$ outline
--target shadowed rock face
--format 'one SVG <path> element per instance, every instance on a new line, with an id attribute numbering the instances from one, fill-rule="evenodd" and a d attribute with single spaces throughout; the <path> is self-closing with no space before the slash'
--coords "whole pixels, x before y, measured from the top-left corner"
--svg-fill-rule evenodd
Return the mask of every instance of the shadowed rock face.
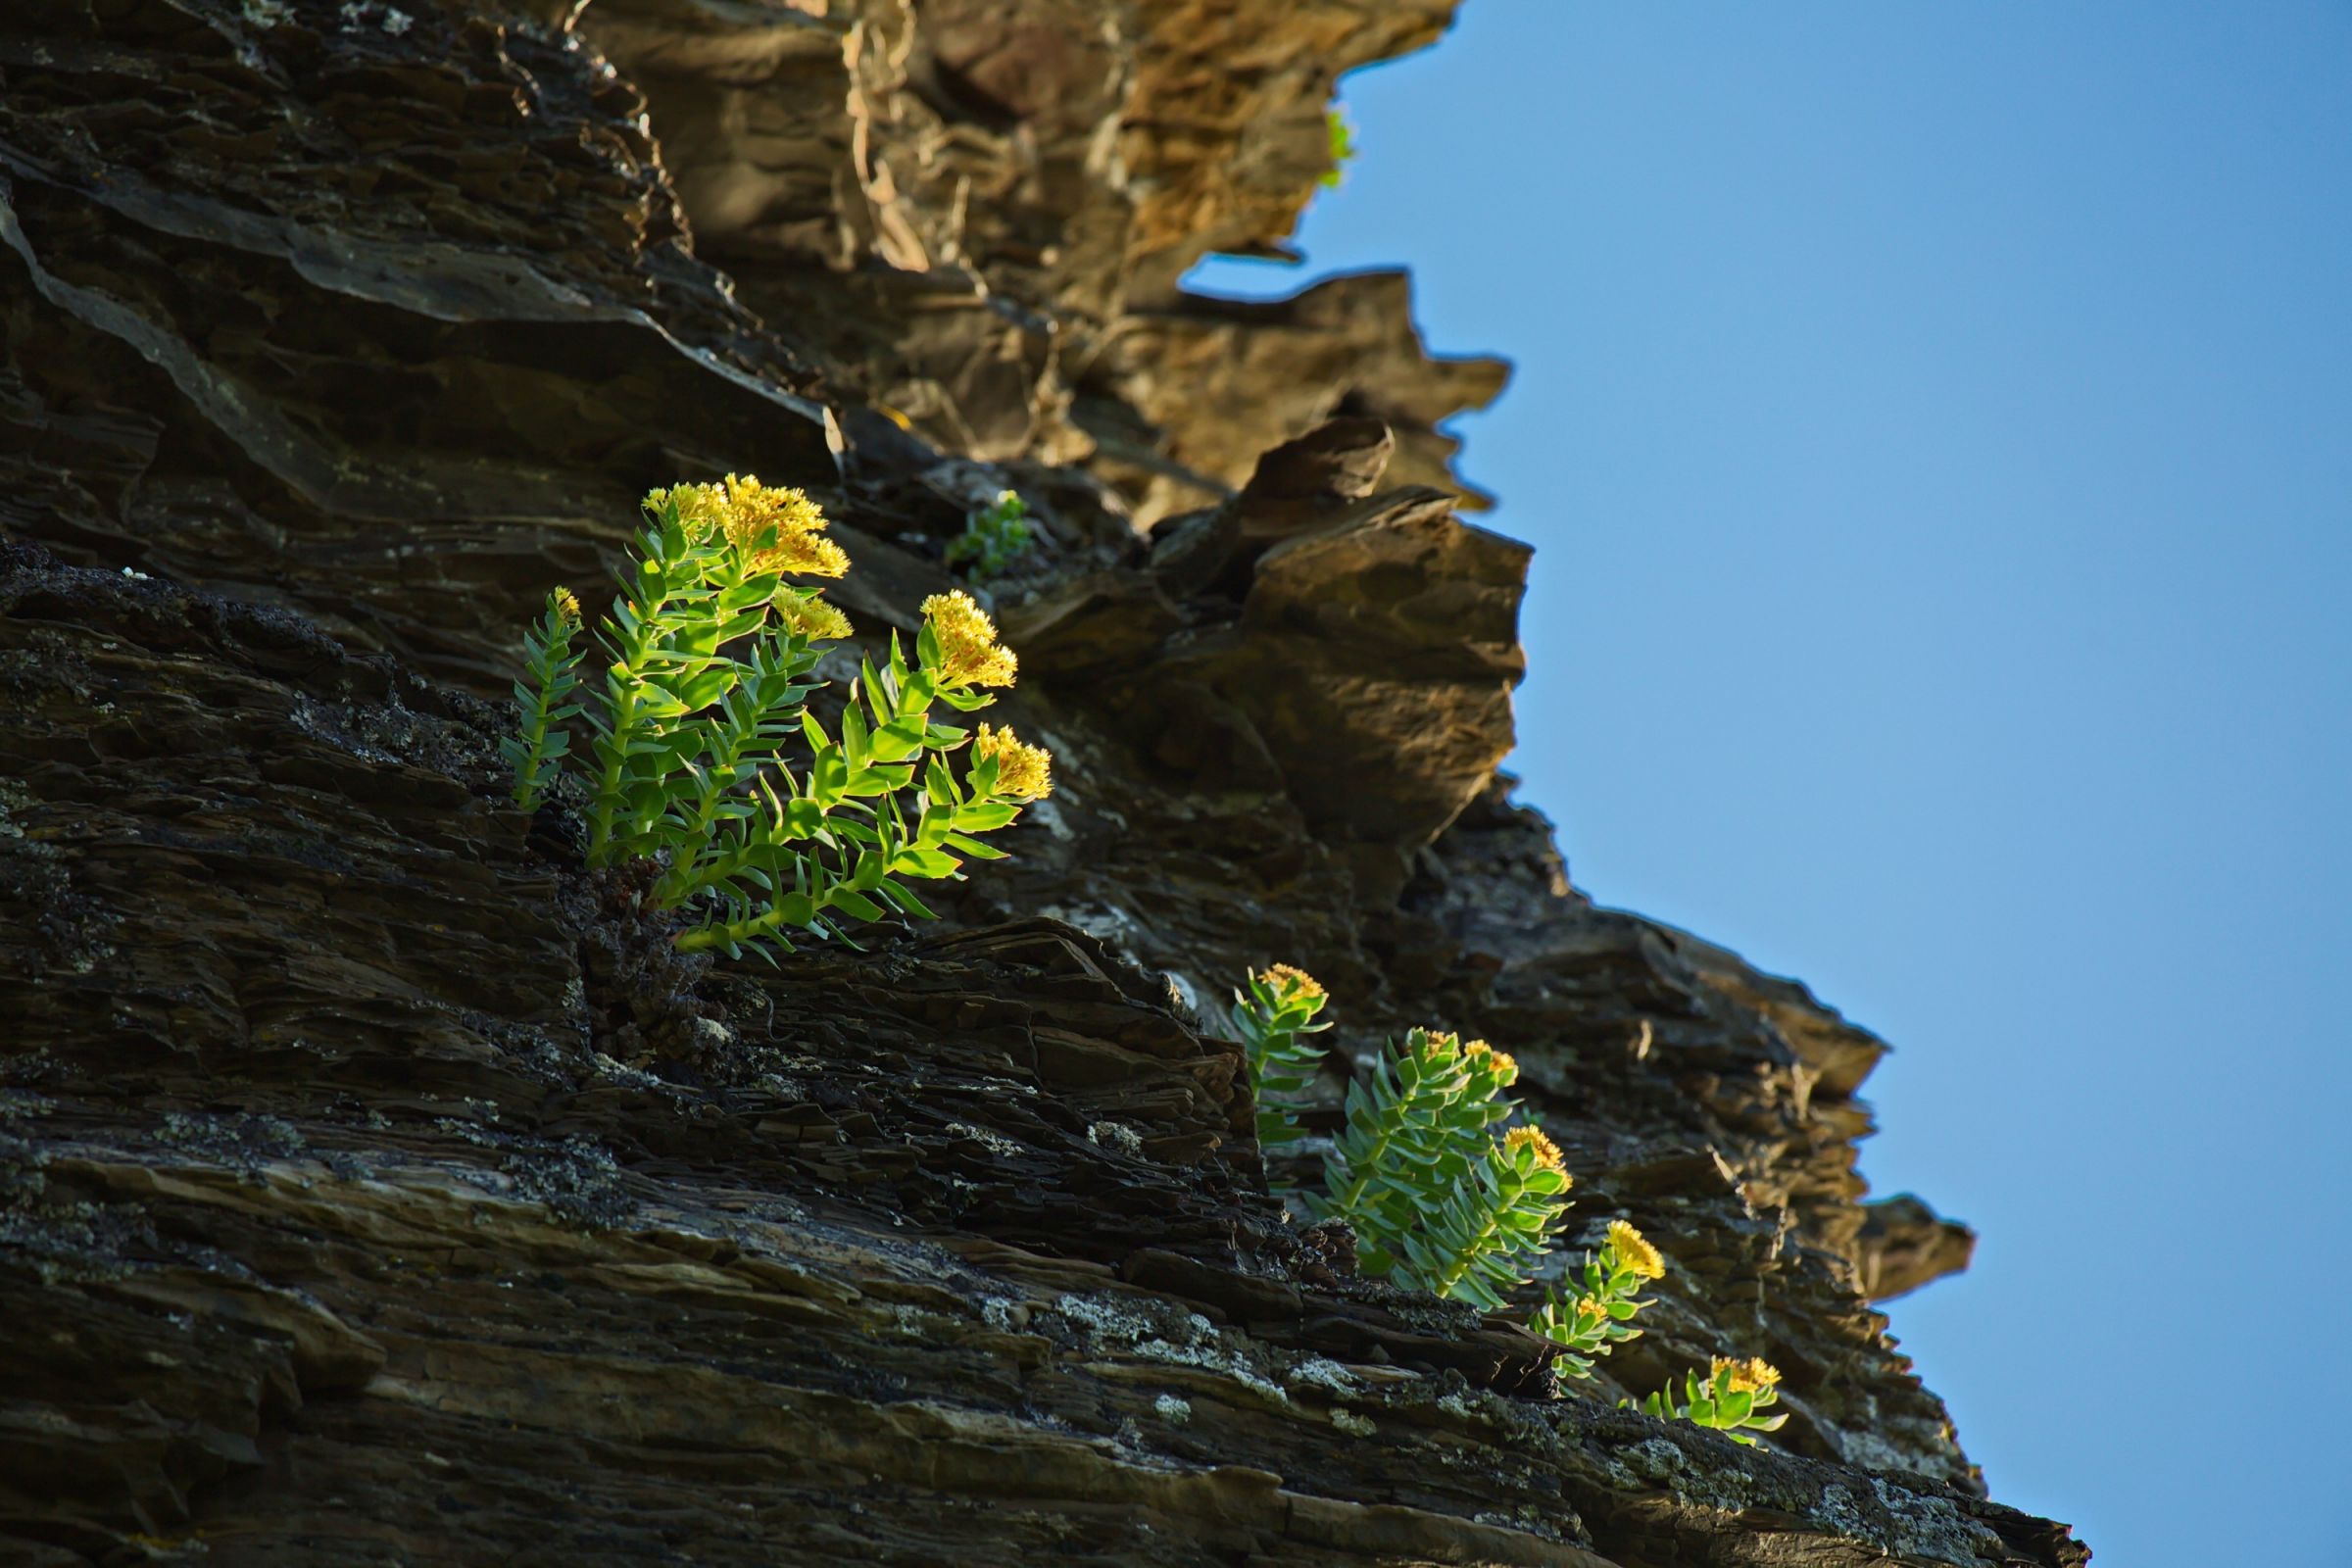
<path id="1" fill-rule="evenodd" d="M 1345 279 L 1266 308 L 1188 300 L 1174 281 L 1202 250 L 1275 246 L 1325 166 L 1322 110 L 1337 71 L 1430 41 L 1450 4 L 604 0 L 527 10 L 291 0 L 35 0 L 0 10 L 0 1557 L 12 1562 L 806 1561 L 2062 1565 L 2085 1559 L 2064 1529 L 1994 1505 L 1868 1303 L 1965 1264 L 1968 1233 L 1909 1198 L 1868 1206 L 1852 1164 L 1878 1042 L 1788 980 L 1573 891 L 1547 823 L 1506 799 L 1524 548 L 1461 521 L 1439 419 L 1494 395 L 1501 367 L 1422 359 L 1398 277 Z M 942 543 L 1001 488 L 1029 499 L 1038 542 L 993 592 L 1024 671 L 1005 715 L 1054 750 L 1057 788 L 922 930 L 883 927 L 758 970 L 677 956 L 633 872 L 582 871 L 573 800 L 516 812 L 494 753 L 521 617 L 552 582 L 598 583 L 649 485 L 734 468 L 810 488 L 858 564 L 839 595 L 872 645 L 949 576 Z M 1578 1179 L 1571 1250 L 1622 1214 L 1667 1253 L 1647 1332 L 1559 1397 L 1543 1344 L 1512 1323 L 1355 1278 L 1346 1235 L 1295 1224 L 1269 1189 L 1240 1064 L 1217 1007 L 1245 968 L 1280 958 L 1311 968 L 1340 998 L 1325 1110 L 1390 1033 L 1434 1022 L 1504 1043 Z M 1711 1353 L 1763 1354 L 1785 1370 L 1789 1423 L 1766 1450 L 1611 1408 Z"/>

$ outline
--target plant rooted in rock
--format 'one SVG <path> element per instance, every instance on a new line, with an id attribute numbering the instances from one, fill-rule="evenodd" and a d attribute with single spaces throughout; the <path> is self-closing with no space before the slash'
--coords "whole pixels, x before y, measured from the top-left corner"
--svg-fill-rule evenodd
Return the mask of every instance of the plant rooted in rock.
<path id="1" fill-rule="evenodd" d="M 1305 1136 L 1298 1121 L 1298 1101 L 1311 1084 L 1325 1054 L 1320 1047 L 1301 1043 L 1300 1037 L 1322 1032 L 1331 1026 L 1313 1021 L 1328 1000 L 1323 987 L 1304 972 L 1284 963 L 1248 975 L 1246 991 L 1235 992 L 1235 1025 L 1243 1041 L 1253 1093 L 1257 1136 L 1261 1145 L 1280 1145 Z"/>
<path id="2" fill-rule="evenodd" d="M 583 710 L 592 730 L 587 860 L 599 866 L 649 858 L 662 866 L 649 903 L 695 913 L 677 946 L 771 956 L 792 930 L 838 936 L 840 919 L 931 914 L 906 882 L 959 876 L 961 858 L 1001 858 L 977 837 L 1013 822 L 1022 804 L 1050 792 L 1050 757 L 1004 729 L 967 730 L 933 720 L 934 708 L 973 712 L 994 701 L 981 687 L 1010 687 L 1017 666 L 984 612 L 962 592 L 932 596 L 909 666 L 894 634 L 881 668 L 864 659 L 833 735 L 807 708 L 827 644 L 850 634 L 849 620 L 814 588 L 787 583 L 790 575 L 840 577 L 850 564 L 806 495 L 731 475 L 721 484 L 685 484 L 648 496 L 646 528 L 599 638 L 607 663 L 603 690 L 587 704 L 573 704 L 577 605 L 561 589 L 529 637 L 520 732 L 508 746 L 519 805 L 535 805 L 553 784 L 568 748 L 558 724 Z M 959 778 L 948 759 L 968 747 L 969 764 Z"/>
<path id="3" fill-rule="evenodd" d="M 1451 1034 L 1417 1028 L 1362 1081 L 1348 1087 L 1345 1123 L 1324 1162 L 1324 1192 L 1304 1198 L 1317 1219 L 1345 1218 L 1357 1238 L 1359 1265 L 1365 1272 L 1492 1308 L 1528 1280 L 1564 1209 L 1570 1180 L 1551 1142 L 1535 1128 L 1519 1127 L 1498 1139 L 1493 1131 L 1517 1105 L 1500 1094 L 1516 1080 L 1516 1062 L 1480 1040 L 1465 1044 Z M 1250 977 L 1249 991 L 1237 994 L 1237 1026 L 1250 1050 L 1261 1141 L 1279 1144 L 1299 1138 L 1297 1098 L 1307 1088 L 1322 1054 L 1299 1048 L 1295 1037 L 1325 1004 L 1322 988 L 1298 970 L 1281 965 Z"/>
<path id="4" fill-rule="evenodd" d="M 1640 1337 L 1642 1331 L 1632 1326 L 1634 1316 L 1652 1302 L 1639 1298 L 1643 1284 L 1663 1277 L 1664 1261 L 1654 1247 L 1630 1222 L 1612 1220 L 1601 1248 L 1585 1258 L 1580 1289 L 1570 1294 L 1556 1286 L 1550 1290 L 1529 1325 L 1532 1331 L 1563 1348 L 1556 1365 L 1577 1379 L 1592 1378 L 1596 1357 L 1608 1354 L 1615 1345 Z"/>
<path id="5" fill-rule="evenodd" d="M 1559 1149 L 1538 1128 L 1521 1125 L 1482 1150 L 1470 1172 L 1439 1204 L 1419 1215 L 1420 1225 L 1397 1236 L 1395 1245 L 1401 1255 L 1398 1272 L 1438 1295 L 1463 1299 L 1488 1310 L 1503 1307 L 1512 1292 L 1531 1279 L 1569 1202 L 1565 1196 L 1571 1185 Z"/>
<path id="6" fill-rule="evenodd" d="M 1748 1431 L 1774 1432 L 1787 1421 L 1786 1411 L 1768 1416 L 1760 1413 L 1777 1401 L 1780 1371 L 1758 1357 L 1741 1360 L 1715 1356 L 1703 1382 L 1695 1372 L 1684 1375 L 1682 1401 L 1673 1399 L 1673 1388 L 1646 1396 L 1638 1406 L 1642 1412 L 1661 1419 L 1678 1419 L 1721 1431 L 1741 1445 L 1756 1446 L 1756 1440 L 1744 1434 Z M 1636 1408 L 1632 1400 L 1623 1400 L 1622 1408 Z"/>
<path id="7" fill-rule="evenodd" d="M 1344 1218 L 1357 1234 L 1366 1268 L 1381 1272 L 1406 1262 L 1410 1276 L 1421 1272 L 1406 1256 L 1404 1242 L 1452 1209 L 1475 1210 L 1494 1198 L 1484 1186 L 1496 1149 L 1493 1132 L 1518 1105 L 1500 1094 L 1516 1080 L 1516 1061 L 1479 1040 L 1464 1044 L 1453 1034 L 1417 1028 L 1409 1032 L 1401 1046 L 1376 1063 L 1369 1078 L 1348 1086 L 1345 1123 L 1325 1160 L 1325 1194 L 1308 1202 L 1319 1218 Z"/>
<path id="8" fill-rule="evenodd" d="M 569 589 L 559 587 L 550 592 L 541 621 L 525 632 L 526 675 L 513 686 L 520 710 L 519 732 L 501 741 L 501 754 L 514 774 L 514 802 L 524 809 L 535 809 L 553 785 L 569 747 L 569 735 L 561 726 L 584 710 L 572 699 L 578 687 L 572 641 L 580 625 L 580 606 Z"/>
<path id="9" fill-rule="evenodd" d="M 1316 1219 L 1345 1219 L 1356 1236 L 1361 1272 L 1493 1310 L 1500 1309 L 1540 1269 L 1566 1209 L 1571 1182 L 1558 1148 L 1535 1126 L 1495 1131 L 1519 1106 L 1503 1094 L 1518 1081 L 1516 1060 L 1481 1041 L 1417 1027 L 1348 1091 L 1343 1127 L 1324 1159 L 1324 1191 L 1299 1197 Z M 1251 974 L 1235 997 L 1235 1026 L 1247 1049 L 1261 1144 L 1281 1144 L 1301 1139 L 1300 1102 L 1325 1054 L 1298 1041 L 1330 1025 L 1315 1021 L 1328 1001 L 1323 987 L 1295 967 L 1279 964 Z M 1597 1358 L 1642 1333 L 1632 1321 L 1648 1304 L 1640 1290 L 1665 1275 L 1664 1257 L 1631 1223 L 1611 1220 L 1600 1249 L 1585 1257 L 1580 1287 L 1552 1286 L 1527 1326 L 1561 1348 L 1556 1365 L 1572 1379 L 1591 1379 Z M 1758 1414 L 1776 1400 L 1779 1373 L 1761 1360 L 1718 1361 L 1705 1384 L 1690 1378 L 1681 1404 L 1654 1394 L 1642 1408 L 1732 1432 L 1776 1430 L 1786 1416 Z"/>
<path id="10" fill-rule="evenodd" d="M 1351 126 L 1340 109 L 1335 105 L 1325 109 L 1327 143 L 1332 166 L 1319 177 L 1318 183 L 1325 188 L 1336 188 L 1342 184 L 1346 168 L 1355 155 L 1356 150 Z"/>
<path id="11" fill-rule="evenodd" d="M 1000 574 L 1032 544 L 1027 505 L 1015 491 L 1002 491 L 990 507 L 971 515 L 963 532 L 949 544 L 945 560 L 950 568 L 968 564 L 971 580 L 982 583 Z"/>

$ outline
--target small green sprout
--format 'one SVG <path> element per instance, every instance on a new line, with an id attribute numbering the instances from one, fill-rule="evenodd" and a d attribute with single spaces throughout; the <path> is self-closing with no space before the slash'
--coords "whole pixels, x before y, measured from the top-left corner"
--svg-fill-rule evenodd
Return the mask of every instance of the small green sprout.
<path id="1" fill-rule="evenodd" d="M 957 877 L 962 858 L 1002 858 L 976 836 L 1003 828 L 1051 788 L 1048 754 L 985 723 L 975 733 L 933 720 L 935 706 L 971 713 L 995 700 L 979 688 L 1011 686 L 1017 664 L 984 612 L 961 591 L 928 598 L 911 666 L 893 635 L 881 669 L 865 658 L 833 735 L 806 709 L 826 645 L 850 634 L 849 620 L 813 588 L 786 584 L 787 574 L 840 577 L 850 564 L 808 496 L 729 475 L 723 484 L 681 485 L 647 497 L 647 526 L 600 635 L 607 678 L 597 700 L 573 705 L 575 602 L 562 589 L 526 642 L 529 679 L 517 685 L 521 730 L 506 746 L 518 805 L 535 805 L 553 783 L 568 748 L 559 723 L 583 711 L 592 730 L 587 858 L 594 867 L 648 859 L 662 867 L 647 903 L 693 909 L 699 918 L 675 939 L 680 950 L 788 951 L 787 928 L 839 937 L 841 919 L 931 914 L 904 880 Z M 971 762 L 959 779 L 946 759 L 962 749 Z"/>
<path id="2" fill-rule="evenodd" d="M 523 809 L 536 809 L 557 777 L 569 745 L 569 735 L 559 726 L 584 710 L 570 700 L 577 690 L 576 663 L 571 645 L 582 619 L 578 601 L 568 588 L 552 589 L 540 623 L 525 632 L 526 679 L 514 682 L 514 691 L 522 713 L 519 734 L 502 739 L 500 751 L 516 777 L 513 800 Z"/>
<path id="3" fill-rule="evenodd" d="M 1356 150 L 1351 127 L 1337 105 L 1327 108 L 1325 117 L 1328 148 L 1332 166 L 1320 177 L 1319 183 L 1326 188 L 1336 188 L 1342 183 L 1345 167 L 1354 157 Z"/>
<path id="4" fill-rule="evenodd" d="M 1300 1043 L 1299 1037 L 1322 1032 L 1331 1026 L 1312 1021 L 1328 1001 L 1324 988 L 1306 973 L 1287 964 L 1276 964 L 1248 976 L 1246 991 L 1235 992 L 1234 1022 L 1244 1044 L 1253 1092 L 1257 1136 L 1261 1145 L 1280 1145 L 1305 1136 L 1298 1123 L 1298 1098 L 1310 1087 L 1325 1054 L 1319 1047 Z"/>
<path id="5" fill-rule="evenodd" d="M 1682 1399 L 1679 1403 L 1671 1398 L 1672 1388 L 1645 1396 L 1638 1407 L 1644 1413 L 1662 1419 L 1680 1419 L 1722 1432 L 1743 1446 L 1756 1446 L 1756 1440 L 1744 1434 L 1748 1430 L 1767 1432 L 1778 1430 L 1787 1420 L 1786 1412 L 1766 1416 L 1759 1413 L 1777 1401 L 1780 1371 L 1758 1357 L 1741 1360 L 1716 1356 L 1703 1382 L 1694 1372 L 1684 1375 Z M 1621 1400 L 1620 1408 L 1636 1408 L 1632 1400 Z"/>
<path id="6" fill-rule="evenodd" d="M 1637 1311 L 1653 1303 L 1638 1297 L 1643 1283 L 1663 1277 L 1665 1263 L 1653 1246 L 1629 1222 L 1612 1220 L 1599 1251 L 1586 1255 L 1581 1290 L 1569 1296 L 1556 1287 L 1547 1294 L 1529 1326 L 1533 1332 L 1564 1348 L 1556 1364 L 1574 1379 L 1591 1379 L 1596 1358 L 1609 1353 L 1615 1345 L 1641 1336 L 1642 1331 L 1631 1325 Z"/>
<path id="7" fill-rule="evenodd" d="M 1033 541 L 1026 503 L 1015 491 L 1002 491 L 992 506 L 969 516 L 964 532 L 949 544 L 945 562 L 951 568 L 969 563 L 971 578 L 978 583 L 1000 575 Z"/>

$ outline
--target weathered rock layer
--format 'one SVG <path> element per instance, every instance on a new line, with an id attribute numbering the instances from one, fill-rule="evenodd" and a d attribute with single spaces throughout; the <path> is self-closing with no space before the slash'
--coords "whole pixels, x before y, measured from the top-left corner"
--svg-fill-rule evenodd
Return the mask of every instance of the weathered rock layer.
<path id="1" fill-rule="evenodd" d="M 2065 1529 L 1994 1505 L 1869 1303 L 1965 1264 L 1969 1235 L 1913 1200 L 1864 1203 L 1860 1084 L 1885 1048 L 1787 980 L 1572 891 L 1546 823 L 1506 799 L 1525 548 L 1466 522 L 1439 420 L 1498 391 L 1501 366 L 1423 355 L 1398 276 L 1347 278 L 1267 307 L 1192 299 L 1178 280 L 1201 253 L 1276 248 L 1329 158 L 1322 115 L 1337 72 L 1431 41 L 1452 1 L 607 0 L 529 7 L 315 0 L 34 0 L 0 11 L 0 1557 L 31 1563 L 804 1562 L 2080 1564 Z M 858 564 L 840 594 L 871 645 L 950 578 L 942 546 L 975 504 L 1017 487 L 1041 536 L 993 597 L 1024 664 L 1010 716 L 1055 751 L 1058 786 L 931 924 L 753 969 L 679 957 L 630 874 L 583 872 L 569 805 L 514 810 L 494 753 L 519 623 L 552 582 L 598 582 L 650 485 L 735 468 L 808 487 Z M 1506 1043 L 1578 1178 L 1575 1244 L 1622 1214 L 1667 1252 L 1648 1332 L 1564 1395 L 1523 1329 L 1355 1277 L 1342 1237 L 1298 1226 L 1272 1195 L 1220 1001 L 1247 966 L 1306 965 L 1339 999 L 1331 1093 L 1396 1029 L 1433 1022 Z M 1763 1354 L 1785 1370 L 1789 1423 L 1764 1450 L 1611 1408 L 1711 1353 Z"/>

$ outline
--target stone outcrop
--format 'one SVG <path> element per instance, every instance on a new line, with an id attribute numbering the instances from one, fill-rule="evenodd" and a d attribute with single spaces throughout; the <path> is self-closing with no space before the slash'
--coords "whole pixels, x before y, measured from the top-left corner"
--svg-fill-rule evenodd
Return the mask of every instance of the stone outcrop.
<path id="1" fill-rule="evenodd" d="M 1269 307 L 1190 299 L 1178 279 L 1203 251 L 1277 248 L 1329 158 L 1322 118 L 1336 73 L 1436 38 L 1451 0 L 36 0 L 0 9 L 0 1558 L 29 1563 L 926 1562 L 2078 1565 L 2067 1530 L 1995 1504 L 1870 1305 L 1965 1264 L 1972 1237 L 1914 1199 L 1864 1202 L 1861 1083 L 1886 1047 L 1785 979 L 1573 890 L 1546 822 L 1507 798 L 1523 547 L 1467 522 L 1439 420 L 1498 391 L 1501 366 L 1424 357 L 1398 276 L 1341 279 Z M 775 970 L 680 956 L 629 872 L 584 872 L 570 804 L 516 811 L 495 754 L 520 621 L 551 583 L 601 581 L 649 485 L 734 469 L 809 487 L 858 564 L 840 596 L 871 644 L 950 581 L 943 541 L 1000 488 L 1029 499 L 1039 541 L 993 594 L 1024 669 L 1008 714 L 1054 751 L 1057 787 L 931 924 L 803 949 Z M 1326 1109 L 1391 1033 L 1429 1021 L 1506 1043 L 1578 1178 L 1572 1248 L 1622 1214 L 1668 1255 L 1645 1336 L 1567 1387 L 1524 1328 L 1355 1276 L 1345 1233 L 1298 1225 L 1272 1194 L 1221 999 L 1249 965 L 1305 965 L 1339 998 Z M 1788 1425 L 1763 1449 L 1613 1408 L 1711 1353 L 1761 1354 L 1785 1369 Z"/>

